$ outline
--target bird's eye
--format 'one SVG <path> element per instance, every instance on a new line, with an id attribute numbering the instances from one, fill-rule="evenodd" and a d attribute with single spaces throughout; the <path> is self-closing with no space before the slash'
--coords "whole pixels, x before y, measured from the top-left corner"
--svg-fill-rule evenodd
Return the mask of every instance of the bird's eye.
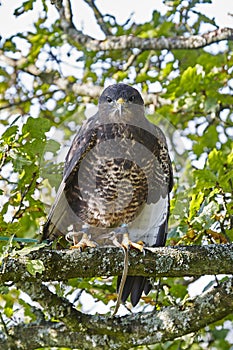
<path id="1" fill-rule="evenodd" d="M 106 99 L 108 103 L 111 103 L 113 100 L 108 96 L 107 95 Z"/>
<path id="2" fill-rule="evenodd" d="M 135 96 L 133 95 L 129 97 L 129 101 L 132 102 L 135 100 Z"/>

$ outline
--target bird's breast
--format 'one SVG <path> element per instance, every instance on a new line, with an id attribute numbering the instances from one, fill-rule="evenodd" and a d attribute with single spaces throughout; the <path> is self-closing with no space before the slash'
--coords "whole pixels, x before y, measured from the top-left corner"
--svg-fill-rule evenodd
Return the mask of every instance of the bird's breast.
<path id="1" fill-rule="evenodd" d="M 148 140 L 143 140 L 142 136 L 138 137 L 138 129 L 119 124 L 100 126 L 97 134 L 97 138 L 93 147 L 87 151 L 79 165 L 70 185 L 73 187 L 73 192 L 67 193 L 67 198 L 73 211 L 80 217 L 83 222 L 96 227 L 117 227 L 124 223 L 128 224 L 135 220 L 140 213 L 147 202 L 152 202 L 151 193 L 158 201 L 161 196 L 161 185 L 163 178 L 156 154 L 154 154 L 149 146 L 147 147 Z M 144 138 L 148 138 L 147 133 Z"/>
<path id="2" fill-rule="evenodd" d="M 135 218 L 140 212 L 144 203 L 146 202 L 148 190 L 147 180 L 143 169 L 141 168 L 131 160 L 120 158 L 104 158 L 101 163 L 100 161 L 93 162 L 89 158 L 89 162 L 85 165 L 86 181 L 81 184 L 80 189 L 81 198 L 83 205 L 83 218 L 88 224 L 100 227 L 116 227 L 123 223 L 128 223 L 135 219 Z"/>

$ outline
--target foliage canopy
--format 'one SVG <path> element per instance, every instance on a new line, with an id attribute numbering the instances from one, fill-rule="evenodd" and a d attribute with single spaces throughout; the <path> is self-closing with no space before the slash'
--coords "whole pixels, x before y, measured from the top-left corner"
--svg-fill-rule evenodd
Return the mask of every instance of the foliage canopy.
<path id="1" fill-rule="evenodd" d="M 162 126 L 168 137 L 174 164 L 176 182 L 173 194 L 168 245 L 196 245 L 226 243 L 233 241 L 232 197 L 233 189 L 233 120 L 232 116 L 233 98 L 232 68 L 233 64 L 232 33 L 222 42 L 215 20 L 199 12 L 195 6 L 199 3 L 210 3 L 210 0 L 164 1 L 168 12 L 164 15 L 155 10 L 147 23 L 135 23 L 132 15 L 122 26 L 113 15 L 101 13 L 95 1 L 83 0 L 93 13 L 105 40 L 93 39 L 85 34 L 85 29 L 77 31 L 78 19 L 73 12 L 73 1 L 45 1 L 29 0 L 21 3 L 12 15 L 18 17 L 32 14 L 33 22 L 30 30 L 17 31 L 11 36 L 3 38 L 0 54 L 1 65 L 0 72 L 1 115 L 0 122 L 1 137 L 0 144 L 0 194 L 1 198 L 0 235 L 7 238 L 23 238 L 39 239 L 40 229 L 46 217 L 47 207 L 51 205 L 62 174 L 62 157 L 59 152 L 69 145 L 72 136 L 88 111 L 92 111 L 104 86 L 118 81 L 133 85 L 142 91 L 145 100 L 148 116 L 151 121 Z M 90 296 L 104 305 L 111 305 L 115 297 L 115 280 L 111 281 L 94 278 L 77 278 L 65 282 L 51 283 L 56 294 L 73 301 L 78 310 L 88 310 L 83 303 Z M 230 349 L 229 325 L 232 330 L 232 315 L 195 333 L 173 341 L 152 345 L 150 349 Z M 37 321 L 39 312 L 22 294 L 18 286 L 5 284 L 1 286 L 0 300 L 2 331 L 22 321 L 29 324 Z M 156 291 L 142 301 L 141 307 L 145 312 L 153 306 L 158 310 L 165 306 L 183 305 L 188 297 L 188 286 L 194 279 L 172 278 L 163 278 L 158 295 Z M 4 273 L 4 260 L 22 248 L 22 243 L 12 240 L 1 242 L 1 266 Z M 203 34 L 203 27 L 214 33 L 221 43 L 195 48 L 195 36 Z M 38 278 L 44 269 L 43 260 L 28 260 L 27 271 Z M 140 44 L 149 40 L 153 43 L 151 49 L 142 49 Z M 165 44 L 162 48 L 152 40 L 163 38 Z M 188 47 L 183 46 L 184 38 L 191 38 Z M 130 40 L 138 41 L 138 46 L 130 46 Z M 176 49 L 170 49 L 170 42 L 176 42 Z M 34 244 L 26 244 L 29 251 L 35 248 Z"/>

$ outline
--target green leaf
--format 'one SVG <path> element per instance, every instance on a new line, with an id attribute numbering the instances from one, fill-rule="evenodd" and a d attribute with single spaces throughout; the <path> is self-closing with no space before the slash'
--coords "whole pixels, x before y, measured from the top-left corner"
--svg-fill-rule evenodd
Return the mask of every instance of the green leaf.
<path id="1" fill-rule="evenodd" d="M 45 269 L 44 265 L 42 260 L 38 260 L 39 259 L 35 260 L 29 260 L 26 265 L 26 267 L 29 273 L 34 276 L 37 274 L 35 273 L 39 273 L 41 274 Z"/>
<path id="2" fill-rule="evenodd" d="M 45 152 L 50 152 L 55 153 L 60 149 L 61 145 L 60 143 L 54 140 L 51 139 L 47 141 L 46 144 L 45 148 Z"/>
<path id="3" fill-rule="evenodd" d="M 19 16 L 26 12 L 27 11 L 32 10 L 33 8 L 33 6 L 34 0 L 28 0 L 30 1 L 25 1 L 19 8 L 15 9 L 14 14 L 15 16 Z"/>
<path id="4" fill-rule="evenodd" d="M 189 209 L 189 220 L 191 220 L 194 216 L 195 218 L 196 213 L 200 210 L 201 205 L 204 199 L 204 193 L 202 192 L 198 192 L 197 194 L 193 194 L 190 202 Z"/>
<path id="5" fill-rule="evenodd" d="M 203 145 L 205 141 L 205 147 L 211 149 L 213 149 L 215 147 L 218 140 L 218 133 L 216 129 L 216 125 L 210 125 L 206 131 L 204 132 L 203 143 Z"/>
<path id="6" fill-rule="evenodd" d="M 180 95 L 186 93 L 192 93 L 196 91 L 199 91 L 200 87 L 200 82 L 202 79 L 202 75 L 201 73 L 202 71 L 199 65 L 194 67 L 189 67 L 185 70 L 181 76 L 179 86 L 177 90 L 177 94 Z"/>
<path id="7" fill-rule="evenodd" d="M 14 125 L 9 127 L 8 127 L 6 131 L 3 133 L 1 137 L 3 138 L 1 139 L 8 140 L 12 137 L 10 136 L 12 136 L 16 134 L 18 130 L 18 126 Z"/>
<path id="8" fill-rule="evenodd" d="M 207 113 L 215 112 L 218 106 L 218 105 L 217 101 L 218 102 L 217 98 L 211 97 L 207 97 L 205 101 L 204 107 L 204 111 Z"/>
<path id="9" fill-rule="evenodd" d="M 218 180 L 218 179 L 214 173 L 210 170 L 205 168 L 206 169 L 199 170 L 195 170 L 193 173 L 196 181 L 196 185 L 195 192 L 203 191 L 205 189 L 215 187 Z"/>
<path id="10" fill-rule="evenodd" d="M 11 307 L 5 307 L 4 310 L 5 315 L 10 318 L 11 318 L 14 312 L 13 308 Z"/>
<path id="11" fill-rule="evenodd" d="M 18 256 L 22 257 L 26 256 L 30 253 L 34 251 L 38 251 L 38 250 L 47 246 L 49 244 L 45 243 L 41 243 L 34 245 L 25 247 L 19 250 L 14 250 L 11 254 L 12 257 Z"/>
<path id="12" fill-rule="evenodd" d="M 26 123 L 23 127 L 23 131 L 22 129 L 24 135 L 29 135 L 30 138 L 35 138 L 37 139 L 42 137 L 43 139 L 44 137 L 45 132 L 49 131 L 51 124 L 49 120 L 45 118 L 35 118 L 29 117 Z"/>
<path id="13" fill-rule="evenodd" d="M 216 171 L 216 170 L 220 170 L 223 166 L 222 161 L 222 152 L 217 150 L 215 147 L 209 154 L 208 157 L 208 162 L 210 169 Z"/>

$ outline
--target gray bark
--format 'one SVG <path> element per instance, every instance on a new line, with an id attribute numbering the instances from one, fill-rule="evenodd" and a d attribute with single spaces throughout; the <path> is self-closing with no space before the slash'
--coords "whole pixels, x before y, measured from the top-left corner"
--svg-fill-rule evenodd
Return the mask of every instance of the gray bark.
<path id="1" fill-rule="evenodd" d="M 233 28 L 222 28 L 200 35 L 190 35 L 189 37 L 179 36 L 167 38 L 168 37 L 150 38 L 146 38 L 146 39 L 138 37 L 125 35 L 119 36 L 120 37 L 111 36 L 104 40 L 99 40 L 93 39 L 79 32 L 73 27 L 68 26 L 65 28 L 63 28 L 66 34 L 68 39 L 72 40 L 74 46 L 80 47 L 81 46 L 87 49 L 95 52 L 99 51 L 118 50 L 124 50 L 136 48 L 142 51 L 149 50 L 161 50 L 168 49 L 166 50 L 183 49 L 193 49 L 202 48 L 214 43 L 217 43 L 224 40 L 233 41 Z"/>
<path id="2" fill-rule="evenodd" d="M 28 253 L 23 251 L 8 255 L 2 263 L 1 282 L 13 281 L 19 289 L 26 293 L 43 308 L 56 323 L 50 323 L 40 318 L 35 322 L 27 325 L 21 324 L 9 328 L 6 334 L 0 331 L 0 341 L 1 349 L 34 349 L 38 347 L 59 346 L 83 349 L 128 349 L 135 346 L 164 342 L 198 330 L 213 322 L 220 320 L 233 312 L 233 279 L 231 278 L 193 299 L 187 299 L 184 305 L 165 307 L 162 311 L 132 314 L 122 317 L 116 317 L 84 314 L 76 309 L 67 299 L 58 296 L 50 291 L 43 281 L 60 280 L 60 281 L 75 277 L 108 276 L 122 273 L 123 263 L 123 256 L 120 249 L 111 247 L 105 248 L 88 249 L 81 253 L 77 251 L 63 250 L 59 251 L 42 249 Z M 200 276 L 205 274 L 232 273 L 233 263 L 233 244 L 220 245 L 152 248 L 146 249 L 145 254 L 132 250 L 129 255 L 129 274 L 153 276 Z M 31 275 L 26 268 L 30 260 L 40 260 L 44 265 L 45 269 L 41 274 Z"/>
<path id="3" fill-rule="evenodd" d="M 227 280 L 214 288 L 193 299 L 186 300 L 185 304 L 181 306 L 166 307 L 162 311 L 133 314 L 122 317 L 113 317 L 96 315 L 92 316 L 83 314 L 74 308 L 72 304 L 65 299 L 61 298 L 50 292 L 48 288 L 39 281 L 23 283 L 23 281 L 19 282 L 18 286 L 30 295 L 32 299 L 37 301 L 48 311 L 50 315 L 59 322 L 54 324 L 43 321 L 37 323 L 12 327 L 9 331 L 8 337 L 0 332 L 0 344 L 2 350 L 15 349 L 34 349 L 38 347 L 52 346 L 67 347 L 82 349 L 129 349 L 134 346 L 160 343 L 177 338 L 188 333 L 195 332 L 209 324 L 219 320 L 233 312 L 233 278 Z"/>
<path id="4" fill-rule="evenodd" d="M 70 0 L 65 0 L 64 4 L 60 1 L 56 3 L 56 5 L 60 15 L 60 23 L 67 40 L 79 49 L 83 49 L 84 48 L 96 52 L 100 51 L 125 50 L 137 48 L 141 51 L 150 50 L 156 50 L 191 49 L 203 48 L 213 43 L 217 43 L 224 40 L 233 41 L 233 28 L 220 28 L 201 35 L 191 35 L 188 37 L 181 36 L 169 37 L 147 38 L 142 38 L 131 35 L 124 35 L 116 37 L 110 33 L 103 20 L 103 16 L 96 6 L 94 1 L 90 0 L 84 0 L 92 9 L 99 25 L 106 37 L 104 40 L 96 40 L 76 29 L 73 23 L 72 16 L 72 12 Z"/>
<path id="5" fill-rule="evenodd" d="M 88 249 L 81 253 L 77 250 L 38 250 L 25 255 L 21 252 L 16 252 L 17 255 L 12 256 L 8 255 L 3 262 L 0 277 L 0 282 L 4 283 L 8 281 L 17 282 L 23 279 L 23 281 L 33 281 L 34 277 L 29 273 L 27 268 L 30 260 L 39 260 L 43 263 L 45 270 L 37 276 L 43 281 L 48 281 L 55 280 L 60 281 L 77 277 L 85 277 L 121 275 L 123 270 L 123 254 L 121 249 L 113 247 L 100 247 Z M 233 244 L 221 244 L 217 245 L 175 247 L 145 248 L 144 254 L 134 250 L 129 251 L 129 274 L 134 275 L 140 275 L 154 277 L 168 277 L 199 276 L 213 274 L 231 274 L 233 270 Z"/>

